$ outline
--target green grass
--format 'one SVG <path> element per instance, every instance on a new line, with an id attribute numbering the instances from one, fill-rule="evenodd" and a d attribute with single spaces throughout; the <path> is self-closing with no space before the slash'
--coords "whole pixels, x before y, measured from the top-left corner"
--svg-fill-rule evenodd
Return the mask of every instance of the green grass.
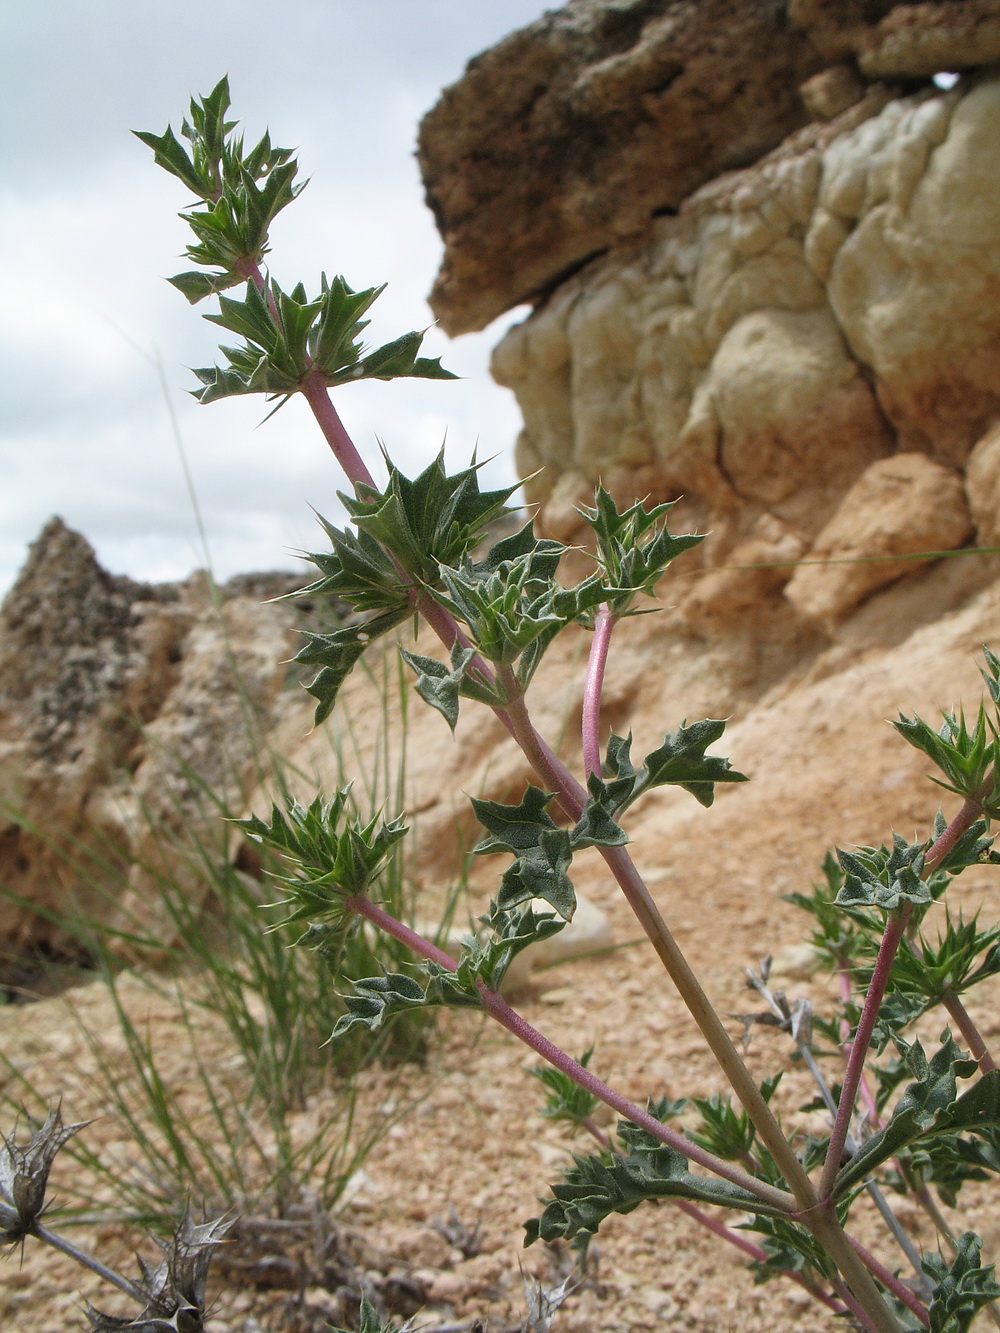
<path id="1" fill-rule="evenodd" d="M 155 889 L 152 918 L 163 923 L 170 939 L 158 938 L 145 920 L 110 926 L 91 915 L 43 913 L 69 931 L 111 1000 L 116 1026 L 110 1034 L 89 1029 L 78 1015 L 81 1050 L 87 1053 L 73 1074 L 87 1086 L 88 1099 L 104 1107 L 131 1140 L 130 1161 L 107 1163 L 78 1136 L 63 1150 L 85 1168 L 93 1186 L 69 1187 L 63 1221 L 110 1217 L 157 1226 L 179 1215 L 188 1200 L 212 1210 L 264 1211 L 280 1215 L 307 1191 L 329 1208 L 365 1157 L 407 1108 L 360 1121 L 355 1114 L 358 1072 L 371 1060 L 422 1060 L 434 1025 L 434 1010 L 416 1012 L 391 1025 L 378 1045 L 339 1043 L 335 1050 L 325 1044 L 343 1008 L 338 992 L 342 979 L 406 969 L 410 954 L 390 937 L 356 928 L 336 976 L 319 952 L 293 946 L 298 930 L 281 928 L 280 893 L 270 884 L 258 852 L 233 855 L 239 841 L 227 819 L 244 814 L 185 770 L 188 786 L 197 792 L 199 816 L 181 835 L 143 809 L 156 854 L 139 869 Z M 366 754 L 347 714 L 328 730 L 340 786 L 359 774 L 351 793 L 359 814 L 369 819 L 378 809 L 405 809 L 406 685 L 394 653 L 386 652 L 366 669 L 380 704 L 375 754 Z M 190 1054 L 184 1088 L 173 1087 L 156 1039 L 134 1016 L 136 986 L 173 1010 Z M 99 889 L 110 909 L 120 906 L 130 880 L 117 848 L 102 852 L 67 842 L 58 848 L 87 887 L 88 899 Z M 399 849 L 378 884 L 378 897 L 393 914 L 412 921 L 415 913 L 411 868 Z M 0 1054 L 11 1077 L 5 1099 L 40 1121 L 47 1107 L 36 1082 Z M 276 756 L 258 756 L 254 781 L 263 773 L 277 797 L 310 781 Z M 450 890 L 439 933 L 445 934 L 465 892 L 462 875 Z M 308 1137 L 295 1132 L 305 1108 L 322 1108 Z M 123 966 L 122 958 L 156 958 L 156 965 Z M 417 842 L 401 844 L 412 857 Z"/>

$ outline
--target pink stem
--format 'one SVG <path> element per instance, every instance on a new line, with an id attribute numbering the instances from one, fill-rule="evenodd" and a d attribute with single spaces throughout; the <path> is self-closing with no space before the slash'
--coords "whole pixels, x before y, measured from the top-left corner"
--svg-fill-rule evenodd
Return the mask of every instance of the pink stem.
<path id="1" fill-rule="evenodd" d="M 935 869 L 945 858 L 961 837 L 982 814 L 982 799 L 992 790 L 992 774 L 990 774 L 973 797 L 966 798 L 961 808 L 943 832 L 935 841 L 926 854 L 924 864 L 925 872 Z"/>
<path id="2" fill-rule="evenodd" d="M 314 367 L 299 387 L 310 406 L 324 436 L 346 475 L 356 485 L 359 481 L 373 488 L 375 484 L 370 472 L 341 421 L 321 375 Z"/>
<path id="3" fill-rule="evenodd" d="M 984 1074 L 997 1067 L 980 1031 L 958 995 L 949 993 L 943 997 L 943 1003 L 968 1045 L 973 1056 L 978 1062 L 981 1070 Z"/>
<path id="4" fill-rule="evenodd" d="M 850 1244 L 872 1274 L 905 1305 L 920 1321 L 926 1327 L 930 1327 L 928 1312 L 923 1304 L 905 1284 L 873 1256 L 862 1244 L 852 1237 L 848 1237 Z"/>
<path id="5" fill-rule="evenodd" d="M 839 1168 L 873 1031 L 887 986 L 893 961 L 911 915 L 911 907 L 907 903 L 901 911 L 888 917 L 856 1034 L 852 1044 L 837 1114 L 819 1185 L 820 1198 L 828 1201 Z M 924 872 L 931 871 L 942 862 L 961 837 L 982 813 L 981 799 L 993 788 L 990 774 L 973 797 L 966 798 L 957 814 L 929 849 L 924 858 Z"/>
<path id="6" fill-rule="evenodd" d="M 600 713 L 604 677 L 611 636 L 616 619 L 607 603 L 602 603 L 595 617 L 594 636 L 590 653 L 583 697 L 582 730 L 583 752 L 587 774 L 601 775 Z"/>
<path id="7" fill-rule="evenodd" d="M 740 1168 L 708 1152 L 613 1089 L 535 1029 L 498 994 L 480 981 L 477 986 L 483 1008 L 495 1019 L 549 1063 L 568 1075 L 579 1085 L 660 1141 L 717 1175 L 750 1192 L 773 1207 L 787 1212 L 793 1200 L 786 1192 L 755 1179 Z M 345 907 L 363 916 L 422 956 L 433 960 L 450 971 L 457 971 L 457 960 L 362 896 L 353 896 L 345 900 Z"/>
<path id="8" fill-rule="evenodd" d="M 909 903 L 903 910 L 888 917 L 872 977 L 854 1040 L 851 1044 L 843 1087 L 819 1185 L 820 1199 L 827 1200 L 830 1196 L 835 1178 L 839 1169 L 872 1034 L 889 979 L 892 963 L 909 919 Z"/>

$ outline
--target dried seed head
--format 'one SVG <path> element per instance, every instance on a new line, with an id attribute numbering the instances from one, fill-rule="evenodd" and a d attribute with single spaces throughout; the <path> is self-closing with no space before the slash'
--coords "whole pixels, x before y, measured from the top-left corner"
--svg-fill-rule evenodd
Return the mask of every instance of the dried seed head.
<path id="1" fill-rule="evenodd" d="M 147 1305 L 135 1320 L 122 1319 L 88 1308 L 91 1324 L 88 1333 L 118 1333 L 126 1330 L 130 1333 L 203 1333 L 206 1275 L 214 1250 L 225 1237 L 235 1219 L 218 1219 L 197 1225 L 191 1220 L 190 1209 L 186 1209 L 171 1238 L 167 1242 L 158 1241 L 164 1257 L 154 1270 L 139 1259 L 142 1272 L 141 1289 Z"/>
<path id="2" fill-rule="evenodd" d="M 4 1226 L 0 1233 L 0 1243 L 15 1243 L 29 1234 L 44 1208 L 49 1173 L 55 1157 L 67 1140 L 90 1122 L 62 1125 L 60 1106 L 50 1111 L 41 1127 L 33 1131 L 28 1146 L 22 1149 L 10 1138 L 0 1135 L 0 1192 L 6 1205 L 1 1215 Z"/>

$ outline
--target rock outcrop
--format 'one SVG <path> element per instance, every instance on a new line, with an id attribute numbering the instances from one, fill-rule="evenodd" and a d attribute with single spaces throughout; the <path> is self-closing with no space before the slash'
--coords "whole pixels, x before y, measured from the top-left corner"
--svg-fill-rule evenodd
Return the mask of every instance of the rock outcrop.
<path id="1" fill-rule="evenodd" d="M 895 4 L 889 0 L 572 0 L 472 60 L 462 79 L 448 89 L 420 126 L 419 157 L 429 201 L 445 242 L 445 260 L 430 301 L 444 329 L 453 334 L 483 327 L 507 308 L 542 297 L 574 269 L 628 238 L 647 233 L 657 214 L 675 211 L 693 190 L 726 170 L 751 164 L 812 118 L 829 119 L 863 97 L 867 85 L 887 79 L 904 88 L 941 71 L 960 71 L 1000 61 L 1000 3 L 996 0 L 941 0 L 937 3 Z"/>
<path id="2" fill-rule="evenodd" d="M 533 313 L 507 333 L 493 355 L 494 378 L 515 391 L 524 419 L 516 461 L 543 531 L 571 543 L 584 535 L 577 510 L 600 480 L 621 498 L 685 499 L 677 520 L 713 533 L 699 554 L 705 575 L 685 598 L 691 620 L 719 623 L 781 593 L 797 561 L 867 559 L 851 572 L 802 568 L 788 591 L 797 616 L 830 630 L 871 594 L 917 567 L 887 558 L 996 542 L 996 422 L 1000 420 L 1000 96 L 999 8 L 994 4 L 836 5 L 798 3 L 741 7 L 747 22 L 768 23 L 820 60 L 798 91 L 802 124 L 750 167 L 719 173 L 727 144 L 742 154 L 740 135 L 723 128 L 691 165 L 713 178 L 692 192 L 690 171 L 657 172 L 640 136 L 618 139 L 619 113 L 602 109 L 609 164 L 590 179 L 605 206 L 643 221 L 618 228 L 605 219 L 602 245 L 566 277 L 567 253 L 547 240 L 548 217 L 567 207 L 566 176 L 552 170 L 544 186 L 532 142 L 498 132 L 519 102 L 498 71 L 520 50 L 523 69 L 556 47 L 564 53 L 538 104 L 577 108 L 576 84 L 613 63 L 620 105 L 647 117 L 643 52 L 679 49 L 698 32 L 728 71 L 752 67 L 757 52 L 730 46 L 721 6 L 587 4 L 575 1 L 480 57 L 425 122 L 425 139 L 467 131 L 448 117 L 478 90 L 480 131 L 491 118 L 516 188 L 535 191 L 534 213 L 514 205 L 499 178 L 489 187 L 477 157 L 461 169 L 471 198 L 482 187 L 481 231 L 443 228 L 447 247 L 437 294 L 445 310 L 453 274 L 487 262 L 480 248 L 495 208 L 554 259 Z M 476 291 L 507 305 L 529 292 L 532 266 L 497 235 L 491 272 L 476 270 Z M 685 82 L 705 61 L 693 55 L 669 87 L 693 116 L 700 100 Z M 646 192 L 666 179 L 678 186 L 676 215 L 656 216 Z M 683 115 L 657 131 L 672 150 L 687 154 Z M 592 43 L 629 17 L 615 57 Z M 972 71 L 942 89 L 927 77 L 941 66 Z M 775 105 L 807 66 L 788 63 Z M 445 191 L 452 176 L 443 170 L 428 189 Z M 482 89 L 486 76 L 496 79 L 492 102 Z M 903 472 L 909 500 L 896 493 Z"/>
<path id="3" fill-rule="evenodd" d="M 88 542 L 55 517 L 31 547 L 26 564 L 0 609 L 0 882 L 8 895 L 0 913 L 0 951 L 9 956 L 29 944 L 57 951 L 78 946 L 67 920 L 75 911 L 170 944 L 172 927 L 156 915 L 156 878 L 166 870 L 188 887 L 195 906 L 206 879 L 191 868 L 200 847 L 219 842 L 218 812 L 205 792 L 234 803 L 250 778 L 286 671 L 291 622 L 289 614 L 260 600 L 288 588 L 287 576 L 262 577 L 242 595 L 213 596 L 206 576 L 197 573 L 184 584 L 152 586 L 110 575 L 100 567 Z"/>

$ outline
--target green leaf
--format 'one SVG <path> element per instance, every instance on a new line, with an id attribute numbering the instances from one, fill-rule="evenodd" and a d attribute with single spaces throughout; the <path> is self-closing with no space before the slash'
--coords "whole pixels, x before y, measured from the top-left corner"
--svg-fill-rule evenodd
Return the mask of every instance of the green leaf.
<path id="1" fill-rule="evenodd" d="M 470 996 L 478 996 L 477 982 L 481 982 L 493 990 L 500 990 L 512 960 L 523 950 L 533 944 L 549 938 L 564 928 L 565 922 L 557 919 L 550 913 L 537 911 L 533 903 L 506 909 L 494 900 L 486 921 L 490 934 L 483 942 L 473 937 L 468 939 L 455 978 L 456 985 Z"/>
<path id="2" fill-rule="evenodd" d="M 690 1172 L 683 1154 L 627 1122 L 621 1122 L 618 1133 L 625 1146 L 625 1153 L 574 1157 L 574 1166 L 565 1172 L 561 1183 L 554 1185 L 541 1215 L 525 1224 L 526 1246 L 538 1239 L 549 1241 L 561 1239 L 571 1240 L 582 1233 L 596 1234 L 601 1222 L 613 1213 L 628 1214 L 647 1200 L 669 1197 L 681 1198 L 767 1215 L 779 1215 L 778 1210 L 762 1202 L 757 1196 L 723 1180 Z"/>
<path id="3" fill-rule="evenodd" d="M 714 799 L 714 784 L 718 782 L 741 782 L 749 780 L 744 774 L 732 769 L 728 759 L 705 755 L 705 749 L 721 737 L 725 729 L 725 721 L 706 719 L 689 726 L 685 723 L 665 737 L 661 747 L 647 755 L 639 772 L 633 800 L 644 791 L 665 784 L 678 785 L 692 794 L 705 807 L 710 807 Z"/>
<path id="4" fill-rule="evenodd" d="M 957 1134 L 942 1133 L 921 1141 L 907 1151 L 905 1159 L 909 1172 L 921 1184 L 932 1182 L 943 1201 L 950 1207 L 958 1207 L 958 1192 L 967 1181 L 984 1181 L 1000 1173 L 1000 1131 L 979 1128 L 976 1138 L 965 1138 Z M 907 1186 L 906 1178 L 899 1178 L 903 1187 Z"/>
<path id="5" fill-rule="evenodd" d="M 674 558 L 704 540 L 704 535 L 688 534 L 673 537 L 661 521 L 675 502 L 647 507 L 644 501 L 637 502 L 625 511 L 619 511 L 610 493 L 600 484 L 596 490 L 594 509 L 583 507 L 578 510 L 595 532 L 605 592 L 600 601 L 606 601 L 616 616 L 636 614 L 629 609 L 635 597 L 641 593 L 654 597 L 656 584 Z"/>
<path id="6" fill-rule="evenodd" d="M 470 798 L 477 819 L 487 831 L 488 836 L 480 840 L 472 850 L 478 855 L 506 851 L 516 854 L 536 848 L 542 833 L 558 827 L 547 813 L 547 808 L 554 795 L 529 784 L 521 801 L 515 806 L 477 798 Z"/>
<path id="7" fill-rule="evenodd" d="M 354 983 L 354 993 L 341 996 L 347 1011 L 337 1020 L 330 1040 L 335 1041 L 359 1025 L 374 1033 L 378 1031 L 393 1017 L 418 1008 L 438 1006 L 447 1003 L 443 987 L 422 986 L 414 977 L 398 973 L 387 973 L 382 976 L 357 979 Z M 451 1003 L 476 1005 L 476 1001 L 461 997 L 451 999 Z"/>
<path id="8" fill-rule="evenodd" d="M 921 934 L 915 941 L 904 940 L 899 948 L 890 973 L 890 985 L 893 990 L 920 997 L 925 1001 L 924 1008 L 930 1008 L 951 996 L 960 994 L 979 982 L 1000 973 L 1000 927 L 992 927 L 980 932 L 977 917 L 966 923 L 960 914 L 956 923 L 946 907 L 944 930 L 933 944 Z"/>
<path id="9" fill-rule="evenodd" d="M 478 476 L 482 465 L 473 460 L 469 467 L 451 476 L 445 471 L 443 450 L 422 473 L 410 480 L 390 463 L 388 487 L 382 492 L 370 487 L 359 487 L 357 497 L 339 495 L 360 533 L 386 546 L 412 576 L 427 586 L 440 586 L 439 566 L 458 562 L 483 539 L 487 523 L 508 512 L 506 503 L 516 487 L 484 492 L 480 490 Z"/>
<path id="10" fill-rule="evenodd" d="M 702 806 L 710 807 L 714 800 L 714 785 L 719 782 L 743 782 L 749 779 L 731 767 L 728 759 L 704 754 L 707 747 L 720 738 L 725 731 L 725 721 L 706 719 L 689 725 L 685 722 L 675 731 L 665 736 L 661 746 L 646 756 L 640 769 L 635 768 L 630 759 L 631 735 L 625 738 L 611 734 L 601 777 L 592 774 L 587 783 L 592 797 L 609 815 L 617 816 L 647 791 L 661 785 L 677 785 L 692 793 Z"/>
<path id="11" fill-rule="evenodd" d="M 397 1333 L 396 1326 L 391 1320 L 384 1324 L 379 1320 L 376 1310 L 366 1296 L 362 1296 L 359 1314 L 360 1321 L 356 1333 Z M 329 1333 L 350 1333 L 350 1331 L 339 1327 L 328 1325 Z"/>
<path id="12" fill-rule="evenodd" d="M 776 1276 L 787 1276 L 788 1272 L 799 1273 L 815 1281 L 817 1277 L 830 1282 L 837 1278 L 836 1269 L 823 1248 L 805 1227 L 787 1218 L 759 1215 L 739 1228 L 759 1234 L 764 1238 L 762 1247 L 768 1257 L 763 1261 L 753 1261 L 749 1266 L 755 1274 L 755 1281 L 760 1284 Z"/>
<path id="13" fill-rule="evenodd" d="M 573 919 L 577 903 L 576 894 L 567 872 L 573 858 L 568 831 L 563 829 L 542 830 L 535 846 L 523 852 L 507 869 L 502 878 L 497 900 L 500 907 L 505 910 L 533 899 L 543 899 L 567 922 Z"/>
<path id="14" fill-rule="evenodd" d="M 512 852 L 516 858 L 503 874 L 497 901 L 506 910 L 535 898 L 545 899 L 565 921 L 571 920 L 576 906 L 576 895 L 567 873 L 573 853 L 569 832 L 557 826 L 545 810 L 553 795 L 529 785 L 520 803 L 516 806 L 472 798 L 472 804 L 477 818 L 488 833 L 472 850 L 478 855 L 503 851 Z"/>
<path id="15" fill-rule="evenodd" d="M 934 900 L 927 882 L 921 879 L 925 855 L 924 844 L 911 844 L 894 832 L 892 849 L 868 847 L 860 847 L 853 853 L 837 848 L 837 855 L 845 876 L 845 881 L 837 896 L 836 903 L 844 907 L 874 907 L 886 911 L 898 911 L 904 902 L 925 906 Z"/>
<path id="16" fill-rule="evenodd" d="M 415 654 L 401 646 L 399 651 L 404 660 L 417 674 L 416 690 L 420 697 L 444 716 L 453 733 L 459 716 L 459 693 L 467 667 L 475 655 L 472 648 L 463 648 L 457 640 L 451 651 L 452 670 L 436 659 Z"/>
<path id="17" fill-rule="evenodd" d="M 580 818 L 570 833 L 570 841 L 573 851 L 592 846 L 612 847 L 626 845 L 629 840 L 627 834 L 602 805 L 592 797 L 589 797 L 583 808 Z"/>
<path id="18" fill-rule="evenodd" d="M 975 723 L 969 728 L 963 709 L 957 715 L 944 711 L 942 727 L 936 732 L 919 717 L 909 718 L 901 714 L 899 721 L 893 724 L 910 744 L 927 754 L 944 775 L 944 779 L 933 778 L 938 784 L 966 798 L 975 798 L 989 770 L 997 761 L 997 740 L 995 731 L 988 721 L 984 708 L 980 706 Z"/>
<path id="19" fill-rule="evenodd" d="M 546 1100 L 540 1114 L 547 1119 L 566 1122 L 579 1127 L 591 1116 L 599 1103 L 598 1098 L 561 1070 L 549 1065 L 542 1065 L 529 1070 L 530 1074 L 538 1079 L 547 1089 Z M 578 1063 L 587 1069 L 594 1050 L 592 1045 L 580 1057 Z"/>
<path id="20" fill-rule="evenodd" d="M 458 377 L 441 366 L 439 358 L 431 359 L 417 357 L 425 333 L 412 331 L 360 358 L 347 378 L 352 379 L 378 379 L 386 381 L 396 378 L 411 377 L 452 380 Z"/>
<path id="21" fill-rule="evenodd" d="M 405 974 L 387 974 L 381 977 L 363 978 L 354 982 L 355 994 L 342 996 L 347 1012 L 337 1021 L 332 1038 L 336 1039 L 360 1024 L 376 1032 L 393 1016 L 423 1006 L 480 1007 L 479 984 L 498 991 L 512 959 L 523 949 L 556 933 L 564 925 L 548 914 L 537 914 L 530 905 L 519 911 L 504 911 L 492 902 L 488 923 L 493 933 L 484 943 L 471 936 L 465 940 L 457 971 L 449 971 L 436 962 L 424 961 L 418 965 L 427 978 L 425 985 Z"/>
<path id="22" fill-rule="evenodd" d="M 693 1141 L 726 1160 L 741 1160 L 752 1151 L 756 1138 L 756 1130 L 746 1111 L 734 1111 L 730 1097 L 713 1094 L 707 1098 L 693 1098 L 694 1104 L 701 1116 L 701 1124 L 686 1132 Z M 780 1072 L 761 1084 L 761 1091 L 765 1101 L 769 1102 L 782 1077 Z"/>
<path id="23" fill-rule="evenodd" d="M 341 686 L 372 641 L 399 625 L 410 614 L 407 607 L 370 619 L 362 625 L 351 626 L 325 635 L 305 633 L 307 641 L 292 660 L 303 664 L 318 665 L 323 668 L 305 689 L 318 701 L 315 713 L 315 724 L 319 725 L 328 717 L 334 706 Z"/>
<path id="24" fill-rule="evenodd" d="M 182 293 L 191 304 L 196 304 L 205 298 L 221 291 L 232 285 L 224 276 L 213 275 L 194 271 L 180 274 L 168 279 L 169 283 Z"/>
<path id="25" fill-rule="evenodd" d="M 286 895 L 290 909 L 282 924 L 305 920 L 330 923 L 339 928 L 345 913 L 344 900 L 364 893 L 380 871 L 395 844 L 408 830 L 400 818 L 386 822 L 377 817 L 366 823 L 346 816 L 349 788 L 343 788 L 327 803 L 318 795 L 307 808 L 293 801 L 283 810 L 273 805 L 270 824 L 256 816 L 231 822 L 252 841 L 279 851 L 292 873 L 272 875 Z"/>
<path id="26" fill-rule="evenodd" d="M 309 597 L 332 594 L 347 602 L 358 613 L 379 612 L 399 613 L 402 620 L 410 613 L 410 585 L 401 575 L 389 556 L 377 541 L 366 533 L 337 529 L 320 515 L 319 519 L 331 543 L 331 552 L 309 553 L 304 557 L 320 571 L 321 577 L 292 595 Z"/>
<path id="27" fill-rule="evenodd" d="M 929 1308 L 930 1333 L 967 1333 L 977 1312 L 988 1303 L 1000 1297 L 1000 1288 L 994 1279 L 994 1265 L 981 1266 L 981 1240 L 975 1233 L 967 1232 L 957 1239 L 955 1256 L 950 1264 L 939 1255 L 925 1252 L 922 1264 L 924 1271 L 935 1283 L 934 1295 Z"/>
<path id="28" fill-rule="evenodd" d="M 970 1089 L 958 1096 L 956 1079 L 971 1077 L 978 1065 L 963 1054 L 946 1031 L 942 1036 L 943 1045 L 928 1062 L 919 1043 L 910 1046 L 897 1042 L 911 1071 L 917 1075 L 916 1081 L 907 1086 L 887 1125 L 865 1142 L 861 1149 L 842 1167 L 836 1178 L 834 1193 L 836 1198 L 861 1181 L 880 1164 L 927 1136 L 938 1133 L 975 1133 L 982 1129 L 989 1130 L 1000 1124 L 1000 1071 L 992 1070 L 981 1076 Z"/>

